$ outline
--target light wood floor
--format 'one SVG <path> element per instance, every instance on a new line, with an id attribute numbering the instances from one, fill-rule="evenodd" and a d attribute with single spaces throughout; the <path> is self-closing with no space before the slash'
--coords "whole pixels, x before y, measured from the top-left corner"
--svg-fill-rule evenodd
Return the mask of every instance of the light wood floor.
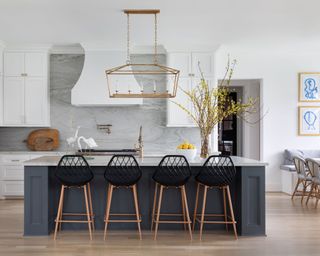
<path id="1" fill-rule="evenodd" d="M 153 241 L 151 232 L 144 232 L 142 241 L 138 241 L 136 232 L 119 232 L 111 231 L 107 241 L 103 242 L 103 233 L 96 231 L 92 242 L 89 241 L 87 232 L 64 232 L 59 236 L 57 241 L 53 241 L 52 237 L 30 237 L 26 238 L 22 237 L 23 225 L 23 200 L 0 200 L 0 256 L 23 255 L 41 256 L 54 255 L 92 255 L 97 256 L 104 255 L 143 255 L 147 256 L 154 255 L 165 256 L 172 255 L 177 256 L 182 255 L 186 256 L 191 255 L 201 256 L 206 255 L 234 255 L 257 256 L 270 255 L 274 256 L 281 255 L 294 255 L 305 256 L 320 255 L 320 209 L 314 209 L 313 203 L 308 207 L 301 205 L 299 198 L 292 203 L 289 196 L 282 194 L 267 194 L 267 237 L 240 237 L 238 241 L 234 240 L 232 233 L 205 231 L 202 243 L 198 239 L 198 233 L 194 234 L 194 241 L 189 242 L 187 232 L 179 231 L 163 231 L 159 231 L 158 241 Z"/>

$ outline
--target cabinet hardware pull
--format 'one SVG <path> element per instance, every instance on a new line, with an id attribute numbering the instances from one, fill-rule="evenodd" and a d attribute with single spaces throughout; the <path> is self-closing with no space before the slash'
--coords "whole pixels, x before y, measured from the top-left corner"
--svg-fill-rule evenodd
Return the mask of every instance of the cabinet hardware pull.
<path id="1" fill-rule="evenodd" d="M 16 159 L 12 159 L 11 162 L 18 162 L 20 161 Z"/>

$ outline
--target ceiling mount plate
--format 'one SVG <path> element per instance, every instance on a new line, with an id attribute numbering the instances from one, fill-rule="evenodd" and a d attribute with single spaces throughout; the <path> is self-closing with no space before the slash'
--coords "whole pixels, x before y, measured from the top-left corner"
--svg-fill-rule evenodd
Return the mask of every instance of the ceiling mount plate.
<path id="1" fill-rule="evenodd" d="M 156 14 L 160 13 L 160 10 L 158 9 L 126 9 L 122 11 L 126 14 Z"/>

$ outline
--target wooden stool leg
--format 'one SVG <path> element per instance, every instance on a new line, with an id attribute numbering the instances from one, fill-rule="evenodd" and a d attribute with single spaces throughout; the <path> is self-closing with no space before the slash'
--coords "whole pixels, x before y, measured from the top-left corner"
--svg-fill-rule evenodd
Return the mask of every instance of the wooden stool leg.
<path id="1" fill-rule="evenodd" d="M 206 201 L 208 186 L 205 185 L 204 188 L 203 202 L 202 207 L 201 217 L 200 226 L 200 234 L 199 239 L 202 240 L 202 234 L 203 230 L 204 218 L 206 205 Z"/>
<path id="2" fill-rule="evenodd" d="M 89 209 L 90 207 L 90 215 L 92 223 L 91 223 L 93 231 L 94 230 L 95 230 L 94 218 L 93 209 L 92 203 L 91 188 L 90 184 L 89 182 L 87 187 L 88 189 Z"/>
<path id="3" fill-rule="evenodd" d="M 138 227 L 139 235 L 140 240 L 142 240 L 142 237 L 140 223 L 140 216 L 138 202 L 137 190 L 136 185 L 137 184 L 133 185 L 132 190 L 133 188 L 134 202 L 135 206 L 136 216 L 138 222 L 137 223 Z"/>
<path id="4" fill-rule="evenodd" d="M 63 230 L 62 229 L 62 222 L 61 222 L 63 218 L 63 211 L 64 199 L 64 195 L 63 195 L 61 204 L 60 213 L 60 217 L 59 222 L 60 220 L 58 230 L 59 231 Z"/>
<path id="5" fill-rule="evenodd" d="M 291 197 L 291 199 L 293 199 L 297 191 L 300 184 L 300 179 L 298 179 L 293 193 Z"/>
<path id="6" fill-rule="evenodd" d="M 106 238 L 107 230 L 107 226 L 109 221 L 110 211 L 112 197 L 113 189 L 113 185 L 109 185 L 108 188 L 107 200 L 106 211 L 105 221 L 104 236 L 104 241 Z"/>
<path id="7" fill-rule="evenodd" d="M 156 206 L 157 196 L 158 183 L 155 183 L 155 187 L 154 198 L 153 204 L 152 217 L 151 228 L 151 232 L 153 229 L 154 223 L 154 219 L 156 210 Z"/>
<path id="8" fill-rule="evenodd" d="M 184 195 L 182 189 L 180 189 L 181 195 L 182 212 L 183 222 L 184 220 L 183 227 L 184 225 L 184 230 L 186 230 L 186 213 L 185 208 Z"/>
<path id="9" fill-rule="evenodd" d="M 54 236 L 54 240 L 56 240 L 57 233 L 60 219 L 62 203 L 63 202 L 64 192 L 65 186 L 63 185 L 62 184 L 61 189 L 59 203 L 56 219 L 55 229 Z"/>
<path id="10" fill-rule="evenodd" d="M 83 186 L 85 199 L 86 210 L 88 225 L 90 240 L 92 240 L 92 233 L 91 226 L 92 226 L 91 222 L 91 218 L 90 214 L 89 205 L 88 198 L 87 185 L 85 185 Z"/>
<path id="11" fill-rule="evenodd" d="M 155 227 L 154 240 L 158 239 L 157 238 L 158 227 L 159 225 L 160 212 L 162 200 L 163 190 L 164 187 L 161 185 L 160 184 L 159 200 L 158 198 L 159 202 L 158 200 L 157 214 L 155 223 Z"/>
<path id="12" fill-rule="evenodd" d="M 223 201 L 224 213 L 224 217 L 226 223 L 228 220 L 227 210 L 226 197 L 226 192 L 225 187 L 222 187 L 223 193 Z M 224 224 L 226 225 L 226 229 L 228 232 L 228 223 Z"/>
<path id="13" fill-rule="evenodd" d="M 189 212 L 188 206 L 186 193 L 185 189 L 185 185 L 184 184 L 181 188 L 183 195 L 184 204 L 185 208 L 186 216 L 188 223 L 188 227 L 190 236 L 190 240 L 192 240 L 192 236 L 191 221 L 190 217 Z"/>
<path id="14" fill-rule="evenodd" d="M 235 237 L 237 239 L 238 239 L 236 225 L 234 214 L 232 202 L 231 197 L 230 190 L 229 186 L 226 186 L 228 200 L 229 202 L 229 207 L 233 226 Z"/>
<path id="15" fill-rule="evenodd" d="M 192 229 L 194 232 L 196 220 L 197 215 L 198 203 L 199 193 L 200 187 L 200 183 L 197 183 L 197 189 L 196 193 L 195 204 L 193 218 L 193 224 Z"/>

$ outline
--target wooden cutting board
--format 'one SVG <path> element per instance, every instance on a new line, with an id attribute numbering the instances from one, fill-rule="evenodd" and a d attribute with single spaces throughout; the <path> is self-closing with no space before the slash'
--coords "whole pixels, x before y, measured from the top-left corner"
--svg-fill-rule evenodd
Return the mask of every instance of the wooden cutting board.
<path id="1" fill-rule="evenodd" d="M 35 151 L 51 151 L 57 149 L 59 146 L 59 131 L 56 129 L 39 129 L 31 132 L 28 136 L 27 141 L 26 139 L 27 146 L 30 150 Z"/>

